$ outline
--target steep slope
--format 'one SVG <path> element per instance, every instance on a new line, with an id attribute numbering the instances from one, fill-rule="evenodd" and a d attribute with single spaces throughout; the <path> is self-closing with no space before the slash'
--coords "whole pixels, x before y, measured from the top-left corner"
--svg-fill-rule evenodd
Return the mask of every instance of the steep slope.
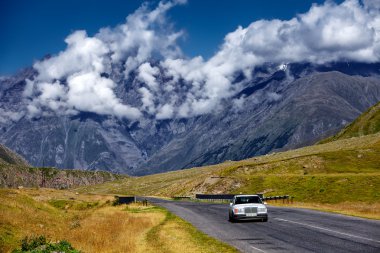
<path id="1" fill-rule="evenodd" d="M 37 168 L 14 166 L 0 166 L 0 188 L 13 188 L 22 186 L 23 187 L 39 187 L 61 189 L 65 189 L 74 187 L 98 184 L 104 183 L 109 181 L 113 181 L 118 179 L 125 178 L 125 176 L 123 176 L 102 171 L 92 171 L 70 170 L 61 170 L 53 168 Z"/>
<path id="2" fill-rule="evenodd" d="M 237 104 L 229 100 L 225 100 L 218 110 L 213 113 L 189 118 L 158 120 L 151 117 L 144 117 L 134 122 L 113 117 L 83 112 L 74 116 L 59 115 L 49 112 L 40 117 L 30 118 L 27 114 L 19 118 L 17 112 L 28 105 L 23 95 L 27 79 L 31 79 L 37 72 L 32 69 L 27 69 L 12 77 L 0 79 L 0 142 L 19 153 L 33 166 L 101 170 L 139 175 L 218 163 L 227 160 L 238 160 L 271 152 L 299 147 L 313 143 L 339 131 L 343 127 L 380 100 L 380 64 L 338 63 L 320 66 L 307 63 L 288 64 L 287 69 L 279 69 L 275 66 L 263 66 L 252 70 L 253 79 L 247 80 L 237 77 L 241 90 L 235 97 L 241 102 Z M 138 90 L 141 86 L 133 74 L 129 79 L 124 79 L 120 69 L 114 67 L 111 76 L 117 84 L 115 91 L 120 99 L 127 104 L 140 106 L 141 100 Z"/>
<path id="3" fill-rule="evenodd" d="M 9 149 L 3 145 L 0 144 L 0 164 L 1 166 L 6 165 L 12 165 L 25 166 L 29 166 L 27 162 L 20 156 Z"/>
<path id="4" fill-rule="evenodd" d="M 228 114 L 231 112 L 222 112 L 217 115 L 207 117 L 200 119 L 201 123 L 194 128 L 170 142 L 150 158 L 144 168 L 148 169 L 150 173 L 216 163 L 227 160 L 238 160 L 275 151 L 286 150 L 312 144 L 316 141 L 336 132 L 354 119 L 370 106 L 380 100 L 380 83 L 379 79 L 351 76 L 339 72 L 314 73 L 296 80 L 280 90 L 278 83 L 273 84 L 247 98 L 248 102 L 245 109 L 236 114 Z M 270 92 L 279 94 L 280 98 L 275 101 L 262 100 L 257 104 L 253 101 L 259 97 L 263 97 Z M 136 174 L 147 174 L 140 169 Z"/>
<path id="5" fill-rule="evenodd" d="M 354 121 L 342 130 L 337 134 L 331 137 L 320 142 L 324 143 L 336 140 L 349 138 L 361 136 L 378 133 L 380 130 L 380 103 L 377 104 L 370 108 L 364 113 Z"/>
<path id="6" fill-rule="evenodd" d="M 118 179 L 125 178 L 125 176 L 118 175 L 102 171 L 95 171 L 97 172 L 89 171 L 67 170 L 61 170 L 53 168 L 32 168 L 23 158 L 6 147 L 0 144 L 0 188 L 6 187 L 13 188 L 21 186 L 26 187 L 42 187 L 63 189 L 68 188 L 87 185 L 97 184 Z"/>
<path id="7" fill-rule="evenodd" d="M 289 194 L 294 197 L 297 202 L 328 204 L 334 205 L 342 211 L 351 208 L 357 212 L 361 212 L 373 217 L 380 218 L 379 206 L 380 194 L 380 133 L 377 134 L 334 141 L 329 143 L 310 146 L 294 150 L 272 154 L 235 162 L 231 161 L 215 165 L 132 178 L 78 189 L 83 192 L 122 194 L 152 195 L 169 197 L 176 196 L 193 196 L 197 193 L 254 193 L 261 192 L 268 196 L 273 196 Z"/>

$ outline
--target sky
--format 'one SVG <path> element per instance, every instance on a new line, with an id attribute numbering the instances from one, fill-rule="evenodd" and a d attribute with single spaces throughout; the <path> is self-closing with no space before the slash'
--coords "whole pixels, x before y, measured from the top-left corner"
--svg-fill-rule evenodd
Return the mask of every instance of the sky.
<path id="1" fill-rule="evenodd" d="M 0 74 L 13 73 L 24 66 L 33 66 L 37 73 L 26 80 L 23 95 L 23 109 L 16 111 L 5 110 L 0 106 L 0 122 L 15 121 L 25 116 L 35 118 L 53 115 L 75 115 L 81 112 L 90 112 L 130 121 L 159 120 L 189 118 L 220 111 L 228 104 L 233 112 L 238 112 L 248 103 L 259 103 L 260 99 L 281 100 L 283 95 L 272 92 L 258 97 L 254 94 L 247 97 L 237 95 L 253 78 L 253 68 L 264 65 L 271 67 L 271 71 L 284 71 L 290 83 L 294 79 L 286 68 L 287 64 L 295 62 L 307 62 L 315 64 L 327 64 L 331 62 L 362 62 L 369 63 L 380 62 L 380 0 L 359 0 L 329 1 L 313 3 L 303 0 L 230 1 L 166 0 L 144 3 L 136 1 L 105 2 L 69 0 L 11 1 L 7 2 L 3 0 L 1 8 L 1 42 Z M 46 53 L 52 56 L 41 59 Z M 120 90 L 125 90 L 126 94 L 120 94 Z"/>
<path id="2" fill-rule="evenodd" d="M 104 1 L 94 0 L 0 0 L 0 75 L 10 75 L 24 67 L 31 66 L 35 61 L 39 60 L 48 54 L 55 55 L 66 47 L 64 40 L 68 35 L 77 30 L 86 30 L 88 35 L 93 35 L 102 27 L 113 27 L 124 22 L 126 17 L 137 9 L 145 1 L 137 0 L 110 0 Z M 287 20 L 300 13 L 306 12 L 313 3 L 322 4 L 324 0 L 222 0 L 218 1 L 206 0 L 189 0 L 186 4 L 170 9 L 167 15 L 173 25 L 178 30 L 184 30 L 184 35 L 178 42 L 182 50 L 187 56 L 192 57 L 200 55 L 207 59 L 212 56 L 223 42 L 224 35 L 236 29 L 240 25 L 244 27 L 256 20 L 263 19 L 276 19 Z M 159 1 L 148 1 L 154 7 Z M 335 0 L 339 4 L 343 0 Z"/>

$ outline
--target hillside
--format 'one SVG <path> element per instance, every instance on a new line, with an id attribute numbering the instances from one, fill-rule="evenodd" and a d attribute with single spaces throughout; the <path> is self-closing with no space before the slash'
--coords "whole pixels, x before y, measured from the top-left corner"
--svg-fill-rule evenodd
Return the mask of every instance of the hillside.
<path id="1" fill-rule="evenodd" d="M 272 196 L 288 194 L 295 197 L 296 202 L 331 205 L 340 210 L 348 210 L 348 206 L 354 209 L 354 213 L 358 215 L 362 212 L 371 214 L 366 217 L 380 217 L 379 209 L 380 193 L 380 134 L 366 136 L 340 140 L 328 143 L 311 146 L 294 150 L 262 156 L 240 161 L 230 161 L 217 165 L 133 178 L 129 178 L 99 185 L 91 186 L 78 189 L 82 192 L 101 193 L 112 193 L 165 196 L 192 195 L 199 193 L 252 193 L 261 192 L 268 196 Z"/>
<path id="2" fill-rule="evenodd" d="M 87 185 L 97 184 L 122 178 L 126 177 L 124 176 L 110 173 L 111 172 L 97 171 L 65 170 L 61 170 L 53 168 L 36 168 L 32 167 L 20 156 L 3 145 L 0 145 L 0 188 L 9 187 L 7 188 L 24 187 L 41 187 L 63 189 Z"/>
<path id="3" fill-rule="evenodd" d="M 9 149 L 3 145 L 0 144 L 0 166 L 5 165 L 10 165 L 8 164 L 14 165 L 25 166 L 29 166 L 27 162 L 20 156 Z"/>
<path id="4" fill-rule="evenodd" d="M 75 114 L 63 115 L 47 110 L 45 116 L 33 118 L 22 116 L 28 105 L 23 95 L 27 85 L 26 79 L 33 80 L 38 74 L 34 68 L 28 68 L 11 77 L 0 79 L 0 107 L 10 115 L 16 114 L 20 116 L 1 122 L 0 141 L 21 155 L 33 166 L 93 170 L 105 170 L 115 173 L 126 173 L 130 175 L 144 175 L 219 163 L 228 160 L 239 160 L 272 152 L 284 151 L 309 145 L 336 133 L 370 107 L 377 103 L 380 99 L 379 63 L 341 63 L 337 62 L 322 65 L 307 63 L 292 63 L 281 69 L 276 65 L 268 64 L 250 69 L 252 79 L 237 74 L 231 79 L 236 87 L 235 95 L 229 99 L 224 99 L 214 112 L 180 118 L 157 119 L 146 114 L 136 121 L 81 110 Z M 138 72 L 133 72 L 127 79 L 123 74 L 121 66 L 115 65 L 110 71 L 109 76 L 115 84 L 114 94 L 122 103 L 138 107 L 142 106 L 140 88 L 145 85 L 137 77 Z M 165 86 L 165 71 L 152 61 L 151 65 L 157 67 L 161 78 L 157 79 L 158 87 Z M 183 83 L 179 80 L 174 86 L 188 87 L 189 83 Z M 180 89 L 176 97 L 186 97 L 186 92 Z"/>
<path id="5" fill-rule="evenodd" d="M 19 166 L 11 166 L 0 166 L 0 188 L 8 187 L 9 188 L 13 188 L 22 186 L 25 187 L 40 187 L 62 189 L 88 185 L 98 184 L 122 178 L 126 177 L 125 176 L 109 173 L 111 172 L 97 171 L 65 170 L 63 170 L 52 168 L 38 168 Z"/>
<path id="6" fill-rule="evenodd" d="M 324 143 L 336 140 L 367 135 L 372 134 L 378 133 L 380 130 L 380 102 L 370 108 L 364 113 L 360 116 L 354 121 L 338 133 L 335 135 L 320 142 Z"/>

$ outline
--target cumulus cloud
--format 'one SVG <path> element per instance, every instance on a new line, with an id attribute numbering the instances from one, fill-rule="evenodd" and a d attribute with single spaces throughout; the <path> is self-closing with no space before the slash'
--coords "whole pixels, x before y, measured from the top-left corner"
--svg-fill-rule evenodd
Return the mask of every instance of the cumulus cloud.
<path id="1" fill-rule="evenodd" d="M 135 12 L 127 17 L 125 23 L 112 28 L 103 28 L 94 37 L 89 37 L 85 31 L 77 31 L 66 38 L 67 49 L 52 58 L 38 62 L 34 66 L 40 74 L 33 80 L 28 80 L 24 95 L 28 102 L 28 110 L 31 115 L 41 115 L 47 108 L 57 113 L 74 114 L 80 111 L 86 111 L 135 120 L 145 114 L 160 119 L 191 117 L 217 111 L 223 106 L 224 101 L 229 101 L 241 90 L 244 84 L 236 81 L 238 75 L 243 75 L 250 81 L 253 68 L 268 62 L 278 64 L 279 68 L 286 71 L 286 64 L 292 62 L 302 62 L 323 63 L 336 61 L 380 62 L 380 0 L 347 0 L 340 4 L 329 1 L 321 5 L 313 4 L 308 12 L 299 15 L 289 20 L 258 20 L 245 27 L 239 27 L 234 31 L 226 35 L 220 49 L 209 59 L 205 59 L 200 56 L 192 58 L 185 58 L 176 42 L 182 35 L 182 31 L 174 31 L 166 16 L 167 11 L 174 6 L 187 1 L 161 1 L 153 11 L 148 4 L 144 4 Z M 121 83 L 117 83 L 112 79 L 112 67 L 120 65 L 125 79 L 136 78 L 130 82 L 138 84 L 134 91 L 139 95 L 139 105 L 130 106 L 117 97 L 114 91 Z M 232 105 L 236 108 L 244 107 L 244 98 L 232 100 Z M 280 99 L 282 95 L 269 92 L 267 98 L 274 102 Z"/>
<path id="2" fill-rule="evenodd" d="M 48 81 L 56 79 L 66 78 L 66 77 L 79 72 L 89 72 L 91 71 L 99 73 L 109 71 L 109 62 L 106 56 L 110 51 L 107 45 L 99 39 L 95 37 L 88 37 L 85 31 L 77 31 L 66 38 L 65 42 L 67 43 L 67 49 L 59 54 L 59 55 L 35 64 L 34 67 L 40 73 L 37 77 L 37 81 Z"/>
<path id="3" fill-rule="evenodd" d="M 8 110 L 6 110 L 2 108 L 0 108 L 0 123 L 4 124 L 7 123 L 12 122 L 16 122 L 22 118 L 25 114 L 24 112 L 20 112 Z"/>
<path id="4" fill-rule="evenodd" d="M 67 48 L 56 56 L 36 63 L 34 67 L 39 73 L 34 80 L 27 80 L 24 96 L 28 102 L 27 108 L 30 116 L 40 116 L 47 113 L 45 109 L 49 109 L 59 114 L 75 114 L 80 111 L 84 111 L 136 120 L 141 116 L 140 110 L 121 102 L 114 92 L 117 85 L 112 79 L 106 78 L 104 74 L 110 74 L 114 64 L 122 64 L 126 79 L 132 70 L 138 69 L 138 79 L 147 84 L 150 89 L 156 90 L 158 85 L 155 78 L 159 70 L 146 61 L 153 59 L 165 59 L 169 57 L 181 57 L 181 51 L 175 41 L 181 36 L 182 32 L 171 32 L 166 21 L 165 14 L 169 9 L 178 4 L 184 4 L 184 0 L 160 2 L 154 10 L 150 10 L 148 4 L 144 4 L 135 12 L 127 17 L 125 23 L 112 28 L 103 28 L 94 37 L 89 37 L 85 31 L 77 31 L 66 37 Z M 142 110 L 147 110 L 149 114 L 155 112 L 148 89 L 141 89 Z"/>
<path id="5" fill-rule="evenodd" d="M 109 45 L 111 52 L 111 57 L 112 61 L 125 61 L 125 75 L 128 76 L 130 72 L 146 61 L 155 57 L 161 58 L 176 57 L 181 56 L 181 51 L 176 43 L 177 39 L 181 36 L 182 32 L 173 32 L 166 20 L 165 14 L 169 9 L 178 4 L 182 4 L 187 1 L 176 1 L 160 2 L 155 10 L 150 11 L 147 3 L 143 4 L 136 12 L 128 16 L 125 24 L 117 26 L 116 28 L 103 28 L 96 36 Z"/>
<path id="6" fill-rule="evenodd" d="M 147 62 L 141 65 L 140 64 L 138 78 L 143 82 L 147 84 L 151 89 L 155 90 L 158 88 L 158 84 L 156 78 L 156 77 L 159 73 L 159 69 L 157 67 L 153 67 L 150 65 L 151 64 Z"/>
<path id="7" fill-rule="evenodd" d="M 253 22 L 246 28 L 240 27 L 225 36 L 224 42 L 217 53 L 208 60 L 198 57 L 191 59 L 171 58 L 161 61 L 160 65 L 164 70 L 165 75 L 170 76 L 172 81 L 164 85 L 174 87 L 179 83 L 183 87 L 183 82 L 189 85 L 184 93 L 182 101 L 176 101 L 175 115 L 179 117 L 189 117 L 203 114 L 218 110 L 224 100 L 228 99 L 240 91 L 242 85 L 234 82 L 237 73 L 243 73 L 249 81 L 253 67 L 267 63 L 277 63 L 280 68 L 291 62 L 309 62 L 321 64 L 334 61 L 346 61 L 377 62 L 380 58 L 380 16 L 375 1 L 367 1 L 363 3 L 356 0 L 347 0 L 339 5 L 329 1 L 321 5 L 314 4 L 308 12 L 288 20 L 261 20 Z M 277 101 L 281 96 L 277 94 L 268 94 L 268 100 Z M 243 100 L 233 101 L 234 106 L 243 104 Z M 161 90 L 153 95 L 160 96 Z"/>

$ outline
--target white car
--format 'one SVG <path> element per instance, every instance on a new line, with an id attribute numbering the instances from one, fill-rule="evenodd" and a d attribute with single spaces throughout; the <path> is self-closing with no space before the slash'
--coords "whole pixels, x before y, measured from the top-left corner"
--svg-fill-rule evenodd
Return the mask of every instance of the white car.
<path id="1" fill-rule="evenodd" d="M 257 195 L 235 195 L 230 204 L 229 211 L 229 221 L 233 222 L 237 220 L 260 220 L 267 223 L 268 219 L 267 208 L 260 197 Z"/>

